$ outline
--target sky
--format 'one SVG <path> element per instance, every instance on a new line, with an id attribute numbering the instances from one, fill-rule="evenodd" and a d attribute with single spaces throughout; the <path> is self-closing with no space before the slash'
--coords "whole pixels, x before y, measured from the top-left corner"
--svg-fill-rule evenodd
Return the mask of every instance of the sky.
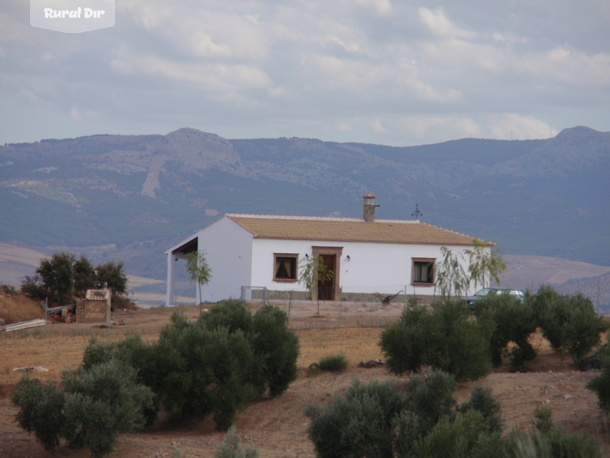
<path id="1" fill-rule="evenodd" d="M 316 138 L 327 141 L 372 143 L 396 146 L 429 144 L 466 137 L 523 140 L 549 138 L 565 128 L 584 125 L 604 132 L 610 129 L 610 1 L 606 0 L 441 0 L 435 1 L 381 0 L 116 0 L 115 26 L 85 33 L 63 33 L 30 26 L 29 0 L 2 0 L 0 6 L 0 144 L 100 134 L 166 134 L 182 127 L 191 127 L 230 139 L 293 137 Z"/>

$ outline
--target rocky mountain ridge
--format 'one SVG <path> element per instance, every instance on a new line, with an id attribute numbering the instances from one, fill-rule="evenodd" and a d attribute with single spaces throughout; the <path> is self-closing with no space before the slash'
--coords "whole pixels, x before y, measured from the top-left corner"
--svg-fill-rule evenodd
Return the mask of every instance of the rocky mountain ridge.
<path id="1" fill-rule="evenodd" d="M 610 173 L 610 134 L 575 126 L 548 140 L 506 141 L 478 139 L 464 139 L 429 145 L 407 147 L 327 142 L 314 139 L 292 138 L 231 140 L 187 127 L 165 135 L 103 135 L 0 146 L 0 197 L 4 211 L 0 215 L 0 241 L 49 249 L 74 248 L 97 259 L 122 259 L 135 274 L 164 278 L 164 249 L 227 212 L 360 217 L 362 194 L 372 192 L 378 196 L 378 218 L 410 220 L 417 203 L 424 221 L 495 241 L 505 253 L 550 256 L 610 266 L 610 213 L 608 177 Z"/>

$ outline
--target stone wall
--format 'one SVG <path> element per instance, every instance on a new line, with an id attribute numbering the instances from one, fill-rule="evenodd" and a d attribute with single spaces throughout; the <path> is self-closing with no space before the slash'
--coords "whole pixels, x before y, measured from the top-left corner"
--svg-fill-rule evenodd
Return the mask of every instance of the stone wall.
<path id="1" fill-rule="evenodd" d="M 107 305 L 106 301 L 81 300 L 77 303 L 76 312 L 76 321 L 79 323 L 88 323 L 105 322 L 110 318 L 106 316 L 107 312 Z"/>

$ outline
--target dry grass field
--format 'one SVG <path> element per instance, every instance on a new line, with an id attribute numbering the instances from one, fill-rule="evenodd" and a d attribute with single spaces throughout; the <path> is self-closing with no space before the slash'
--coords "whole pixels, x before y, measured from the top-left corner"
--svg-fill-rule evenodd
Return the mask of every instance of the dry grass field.
<path id="1" fill-rule="evenodd" d="M 358 361 L 382 358 L 378 343 L 383 326 L 398 318 L 403 305 L 356 304 L 323 304 L 318 317 L 314 303 L 292 303 L 290 314 L 290 326 L 299 337 L 301 350 L 298 361 L 299 377 L 280 398 L 253 403 L 237 415 L 236 426 L 244 444 L 251 444 L 259 449 L 261 457 L 314 457 L 314 449 L 306 434 L 309 422 L 303 411 L 308 404 L 325 404 L 349 387 L 354 379 L 364 380 L 395 378 L 383 367 L 369 369 L 358 367 Z M 9 397 L 23 373 L 12 369 L 29 366 L 41 366 L 49 370 L 31 374 L 45 380 L 58 380 L 63 370 L 74 368 L 80 363 L 84 349 L 93 335 L 104 341 L 120 339 L 130 333 L 138 333 L 147 341 L 156 339 L 160 328 L 167 323 L 174 309 L 156 308 L 132 312 L 117 313 L 115 318 L 125 324 L 105 329 L 82 323 L 59 323 L 19 332 L 0 334 L 0 456 L 18 457 L 89 456 L 86 451 L 72 450 L 63 445 L 54 454 L 43 449 L 33 437 L 19 428 L 14 421 L 16 410 Z M 537 335 L 534 342 L 539 354 L 524 373 L 511 373 L 507 364 L 482 380 L 460 384 L 456 395 L 461 403 L 467 398 L 473 386 L 480 384 L 492 387 L 493 393 L 500 400 L 506 430 L 532 428 L 533 411 L 538 405 L 545 404 L 551 407 L 555 423 L 572 432 L 591 435 L 599 439 L 610 450 L 610 426 L 598 407 L 596 396 L 584 387 L 587 382 L 599 374 L 595 372 L 577 372 L 567 357 L 564 361 L 550 351 L 544 339 Z M 226 435 L 215 431 L 211 421 L 173 424 L 161 419 L 155 427 L 143 431 L 121 435 L 113 457 L 168 457 L 180 454 L 184 457 L 210 457 Z M 325 355 L 344 353 L 349 363 L 348 370 L 338 374 L 324 373 L 308 377 L 308 366 Z M 199 314 L 199 308 L 184 306 L 178 309 L 192 320 Z M 0 317 L 3 310 L 0 299 Z"/>

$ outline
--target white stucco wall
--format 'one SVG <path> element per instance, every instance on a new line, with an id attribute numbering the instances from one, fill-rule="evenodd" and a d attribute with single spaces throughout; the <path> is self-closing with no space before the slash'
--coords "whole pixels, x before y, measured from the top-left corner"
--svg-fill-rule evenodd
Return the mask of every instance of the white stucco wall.
<path id="1" fill-rule="evenodd" d="M 339 262 L 340 276 L 340 287 L 344 293 L 368 293 L 395 294 L 406 289 L 406 294 L 435 295 L 434 286 L 419 286 L 415 287 L 411 284 L 412 272 L 412 258 L 433 258 L 440 262 L 442 258 L 439 245 L 407 245 L 376 243 L 324 242 L 253 239 L 252 256 L 252 285 L 264 286 L 271 290 L 282 291 L 305 291 L 304 286 L 298 283 L 273 282 L 273 269 L 274 253 L 298 253 L 300 259 L 306 254 L 312 255 L 312 246 L 343 247 L 342 255 Z M 469 247 L 449 247 L 457 254 Z M 475 287 L 467 294 L 474 294 Z M 466 261 L 463 268 L 467 268 Z"/>
<path id="2" fill-rule="evenodd" d="M 202 300 L 212 302 L 233 298 L 240 298 L 240 286 L 250 284 L 252 261 L 252 235 L 233 221 L 225 217 L 199 232 L 198 250 L 204 250 L 209 265 L 212 269 L 212 277 L 209 283 L 202 287 Z"/>
<path id="3" fill-rule="evenodd" d="M 300 260 L 307 254 L 311 256 L 313 246 L 342 247 L 342 255 L 338 261 L 339 277 L 339 285 L 343 293 L 366 293 L 395 294 L 403 290 L 406 294 L 427 295 L 435 295 L 435 286 L 415 286 L 411 283 L 413 258 L 434 258 L 438 266 L 442 259 L 440 246 L 432 245 L 409 245 L 374 243 L 337 242 L 331 241 L 321 242 L 286 240 L 254 239 L 251 234 L 226 216 L 197 233 L 199 249 L 205 251 L 208 263 L 212 269 L 212 277 L 208 285 L 202 286 L 202 300 L 212 302 L 241 297 L 241 286 L 265 287 L 273 291 L 306 291 L 305 287 L 297 282 L 273 282 L 274 253 L 297 253 Z M 472 246 L 464 247 L 450 246 L 451 250 L 458 255 Z M 473 294 L 480 287 L 472 287 L 468 294 Z M 463 267 L 467 271 L 467 261 L 463 260 Z"/>

